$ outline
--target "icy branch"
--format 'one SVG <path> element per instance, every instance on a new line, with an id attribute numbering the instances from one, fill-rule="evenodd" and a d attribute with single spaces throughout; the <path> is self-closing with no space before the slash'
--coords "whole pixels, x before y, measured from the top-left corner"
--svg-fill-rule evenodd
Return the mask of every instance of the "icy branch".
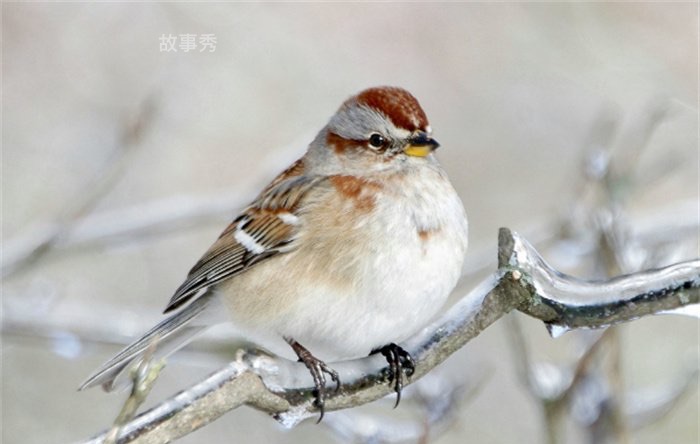
<path id="1" fill-rule="evenodd" d="M 529 294 L 517 308 L 521 311 L 550 325 L 566 329 L 581 328 L 597 328 L 688 305 L 698 303 L 700 291 L 700 259 L 683 262 L 663 268 L 644 271 L 597 282 L 586 281 L 562 274 L 550 267 L 527 241 L 506 229 L 502 229 L 500 243 L 513 241 L 512 254 L 507 260 L 513 277 L 524 275 L 523 285 L 527 286 Z"/>
<path id="2" fill-rule="evenodd" d="M 700 295 L 700 260 L 689 261 L 664 268 L 618 277 L 608 281 L 588 282 L 561 274 L 547 265 L 532 246 L 516 234 L 502 228 L 499 234 L 499 267 L 497 271 L 445 313 L 443 317 L 402 346 L 416 359 L 416 370 L 410 381 L 416 381 L 508 312 L 515 309 L 550 324 L 570 328 L 588 327 L 595 328 L 697 303 Z M 317 413 L 313 401 L 310 377 L 302 364 L 267 356 L 257 352 L 240 352 L 236 360 L 201 382 L 137 417 L 122 428 L 118 442 L 151 443 L 169 442 L 211 422 L 228 411 L 244 404 L 272 415 L 283 424 L 290 427 Z M 330 392 L 325 407 L 327 411 L 345 409 L 368 403 L 394 392 L 387 382 L 386 364 L 381 357 L 372 357 L 333 364 L 343 383 L 338 393 Z M 103 442 L 104 433 L 87 442 L 94 443 Z"/>

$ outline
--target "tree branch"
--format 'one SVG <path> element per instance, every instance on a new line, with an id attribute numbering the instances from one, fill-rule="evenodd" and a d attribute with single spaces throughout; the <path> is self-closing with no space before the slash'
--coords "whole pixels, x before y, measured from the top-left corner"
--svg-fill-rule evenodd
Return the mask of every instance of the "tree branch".
<path id="1" fill-rule="evenodd" d="M 550 325 L 568 329 L 585 327 L 597 328 L 692 304 L 697 304 L 700 292 L 700 259 L 683 262 L 663 268 L 615 277 L 607 281 L 594 282 L 581 280 L 558 272 L 549 266 L 528 242 L 514 234 L 512 238 L 514 243 L 509 265 L 516 274 L 523 273 L 524 285 L 528 286 L 531 297 L 523 299 L 523 303 L 517 309 Z M 508 229 L 501 229 L 501 236 L 510 236 Z"/>
<path id="2" fill-rule="evenodd" d="M 151 96 L 143 102 L 135 115 L 130 118 L 120 129 L 118 144 L 101 168 L 83 188 L 84 192 L 75 198 L 66 203 L 62 211 L 53 221 L 37 224 L 31 229 L 16 238 L 5 241 L 3 262 L 0 268 L 1 277 L 6 278 L 34 263 L 44 256 L 69 233 L 74 223 L 83 218 L 96 207 L 105 195 L 110 191 L 126 169 L 134 155 L 138 146 L 153 120 L 156 110 L 156 103 Z"/>
<path id="3" fill-rule="evenodd" d="M 410 381 L 416 381 L 508 312 L 516 309 L 552 325 L 560 325 L 565 328 L 599 327 L 691 304 L 697 304 L 700 297 L 700 260 L 690 261 L 660 269 L 618 277 L 608 281 L 588 282 L 561 274 L 549 267 L 528 242 L 508 229 L 501 229 L 499 236 L 499 269 L 449 310 L 439 320 L 403 345 L 416 360 L 416 370 Z M 246 405 L 271 414 L 285 426 L 291 427 L 316 414 L 308 374 L 303 365 L 279 358 L 242 351 L 234 361 L 199 383 L 137 417 L 123 427 L 118 442 L 149 443 L 165 443 L 187 434 L 213 421 L 227 411 Z M 334 364 L 344 383 L 337 393 L 330 392 L 325 404 L 326 411 L 344 409 L 368 403 L 392 393 L 385 362 L 381 357 L 373 356 L 367 358 Z M 87 442 L 96 444 L 104 439 L 104 433 Z"/>

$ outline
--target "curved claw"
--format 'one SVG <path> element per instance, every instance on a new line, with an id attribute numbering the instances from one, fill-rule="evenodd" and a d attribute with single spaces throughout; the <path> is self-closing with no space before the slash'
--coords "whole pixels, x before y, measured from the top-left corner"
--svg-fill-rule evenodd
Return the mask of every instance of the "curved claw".
<path id="1" fill-rule="evenodd" d="M 339 390 L 341 384 L 338 373 L 330 367 L 324 362 L 317 358 L 304 347 L 293 339 L 289 338 L 285 338 L 297 355 L 300 361 L 304 363 L 313 378 L 315 388 L 314 393 L 315 399 L 314 403 L 321 413 L 317 422 L 320 423 L 323 418 L 325 413 L 326 383 L 326 375 L 327 373 L 336 384 L 335 392 Z"/>
<path id="2" fill-rule="evenodd" d="M 401 394 L 404 384 L 404 376 L 409 377 L 415 372 L 415 362 L 409 353 L 395 343 L 391 343 L 374 351 L 370 354 L 380 353 L 385 357 L 389 365 L 389 382 L 393 383 L 394 389 L 397 395 L 396 401 L 394 407 L 395 408 L 399 405 L 401 398 Z"/>

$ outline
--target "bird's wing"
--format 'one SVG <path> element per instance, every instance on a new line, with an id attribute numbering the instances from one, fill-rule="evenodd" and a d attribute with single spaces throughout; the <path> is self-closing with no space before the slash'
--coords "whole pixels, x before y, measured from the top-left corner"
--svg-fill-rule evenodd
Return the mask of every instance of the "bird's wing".
<path id="1" fill-rule="evenodd" d="M 293 243 L 298 232 L 300 220 L 298 216 L 300 203 L 305 194 L 323 179 L 303 175 L 303 166 L 300 160 L 278 176 L 247 209 L 232 222 L 190 271 L 184 283 L 178 288 L 165 309 L 165 313 L 172 311 L 186 303 L 201 290 L 237 275 L 261 261 L 277 254 L 287 252 L 293 249 Z"/>

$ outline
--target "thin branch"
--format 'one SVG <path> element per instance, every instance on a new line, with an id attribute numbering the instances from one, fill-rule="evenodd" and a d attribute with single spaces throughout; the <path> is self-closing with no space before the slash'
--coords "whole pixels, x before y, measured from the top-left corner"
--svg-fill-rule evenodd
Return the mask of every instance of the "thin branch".
<path id="1" fill-rule="evenodd" d="M 566 329 L 581 328 L 598 328 L 679 307 L 698 303 L 700 292 L 700 259 L 690 260 L 666 267 L 616 277 L 606 281 L 595 282 L 578 279 L 556 271 L 545 262 L 531 245 L 518 236 L 513 235 L 513 255 L 509 264 L 514 273 L 523 273 L 523 285 L 528 286 L 532 297 L 524 299 L 517 309 L 550 325 Z"/>
<path id="2" fill-rule="evenodd" d="M 56 247 L 63 250 L 74 248 L 84 248 L 92 246 L 102 247 L 109 244 L 121 243 L 125 240 L 134 241 L 197 226 L 207 222 L 218 222 L 232 218 L 235 209 L 244 207 L 247 202 L 242 196 L 250 194 L 245 192 L 238 192 L 233 196 L 229 192 L 218 196 L 176 196 L 160 199 L 119 210 L 111 210 L 89 216 L 75 223 Z"/>
<path id="3" fill-rule="evenodd" d="M 165 367 L 165 360 L 161 359 L 154 363 L 152 358 L 157 345 L 157 338 L 154 338 L 139 365 L 131 369 L 131 378 L 133 382 L 130 395 L 125 402 L 110 431 L 108 432 L 103 444 L 116 444 L 118 437 L 123 426 L 132 420 L 141 404 L 143 403 L 150 392 L 160 372 Z"/>
<path id="4" fill-rule="evenodd" d="M 659 311 L 697 303 L 700 296 L 700 261 L 692 261 L 658 270 L 619 277 L 610 281 L 594 283 L 581 281 L 558 273 L 546 265 L 534 249 L 524 239 L 506 229 L 501 229 L 499 236 L 499 270 L 447 311 L 442 318 L 403 345 L 416 360 L 416 368 L 410 382 L 416 381 L 504 315 L 515 308 L 546 322 L 556 322 L 573 327 L 598 327 L 604 324 L 626 321 Z M 236 360 L 203 381 L 139 416 L 123 428 L 119 443 L 165 443 L 185 435 L 214 420 L 227 411 L 246 405 L 271 414 L 284 425 L 291 427 L 316 413 L 307 373 L 301 364 L 256 353 L 240 353 Z M 334 364 L 343 382 L 339 391 L 330 395 L 326 402 L 326 411 L 344 409 L 368 403 L 392 393 L 386 368 L 380 357 L 374 357 Z M 103 434 L 87 442 L 96 443 L 105 438 Z M 602 317 L 606 322 L 599 322 L 595 315 Z"/>
<path id="5" fill-rule="evenodd" d="M 73 224 L 91 211 L 112 188 L 117 181 L 122 175 L 142 138 L 152 121 L 155 114 L 155 106 L 152 98 L 148 98 L 141 106 L 136 115 L 126 122 L 122 128 L 117 145 L 103 166 L 83 188 L 86 192 L 71 201 L 53 221 L 37 225 L 16 238 L 6 241 L 3 250 L 3 263 L 0 269 L 3 279 L 36 262 L 54 247 L 70 230 Z"/>
<path id="6" fill-rule="evenodd" d="M 209 221 L 224 220 L 235 216 L 233 211 L 246 205 L 249 201 L 241 196 L 253 196 L 260 184 L 254 184 L 247 188 L 238 186 L 235 193 L 224 193 L 219 196 L 174 196 L 119 210 L 110 210 L 96 214 L 89 214 L 120 177 L 147 130 L 155 114 L 154 99 L 150 98 L 144 102 L 136 116 L 126 123 L 122 129 L 117 146 L 112 156 L 104 165 L 104 169 L 95 174 L 92 182 L 83 187 L 86 191 L 75 197 L 62 213 L 47 221 L 42 221 L 13 239 L 6 240 L 3 246 L 3 262 L 1 270 L 3 278 L 46 257 L 47 253 L 64 254 L 77 248 L 101 247 L 112 244 L 122 245 L 125 240 L 141 240 L 151 238 Z M 274 175 L 285 165 L 298 158 L 298 148 L 313 135 L 306 134 L 287 145 L 278 149 L 273 157 L 263 165 L 262 170 L 265 174 Z"/>

